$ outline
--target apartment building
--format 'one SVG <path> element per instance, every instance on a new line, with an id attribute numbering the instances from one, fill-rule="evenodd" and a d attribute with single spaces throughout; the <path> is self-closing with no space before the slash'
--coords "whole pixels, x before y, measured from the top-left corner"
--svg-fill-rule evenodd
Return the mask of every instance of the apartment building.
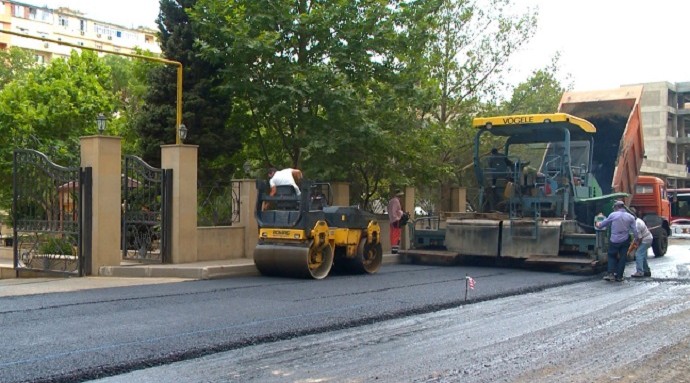
<path id="1" fill-rule="evenodd" d="M 132 54 L 137 47 L 160 55 L 161 50 L 156 37 L 156 31 L 148 28 L 140 27 L 132 29 L 104 21 L 90 19 L 77 10 L 66 8 L 53 9 L 14 1 L 0 0 L 0 29 L 30 36 L 35 38 L 24 37 L 0 32 L 0 49 L 6 49 L 13 46 L 29 49 L 35 53 L 36 60 L 40 62 L 48 62 L 55 57 L 66 57 L 74 47 L 58 43 L 63 42 L 77 46 L 104 50 L 108 52 Z M 40 38 L 52 40 L 57 42 L 42 41 Z"/>
<path id="2" fill-rule="evenodd" d="M 646 158 L 644 159 L 641 171 L 644 174 L 653 175 L 665 179 L 669 187 L 690 187 L 690 117 L 690 82 L 675 83 L 663 82 L 636 84 L 643 86 L 643 93 L 641 101 L 641 109 Z"/>

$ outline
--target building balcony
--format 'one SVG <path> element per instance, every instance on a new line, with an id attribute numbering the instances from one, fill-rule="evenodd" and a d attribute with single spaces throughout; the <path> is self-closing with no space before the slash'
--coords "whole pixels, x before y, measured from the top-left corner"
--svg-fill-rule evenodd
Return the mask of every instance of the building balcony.
<path id="1" fill-rule="evenodd" d="M 674 138 L 675 143 L 679 145 L 690 145 L 690 137 L 677 137 L 679 138 Z"/>
<path id="2" fill-rule="evenodd" d="M 643 174 L 647 174 L 665 177 L 678 178 L 683 179 L 688 178 L 687 166 L 681 164 L 677 164 L 655 161 L 645 159 L 642 164 L 640 172 Z"/>

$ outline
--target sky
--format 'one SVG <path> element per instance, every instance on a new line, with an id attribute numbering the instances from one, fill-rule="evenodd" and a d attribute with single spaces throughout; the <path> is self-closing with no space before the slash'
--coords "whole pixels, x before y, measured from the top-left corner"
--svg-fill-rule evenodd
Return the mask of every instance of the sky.
<path id="1" fill-rule="evenodd" d="M 557 50 L 561 53 L 560 65 L 562 74 L 570 74 L 574 89 L 584 91 L 616 88 L 622 85 L 658 81 L 679 82 L 690 81 L 690 51 L 688 47 L 687 19 L 690 14 L 690 2 L 677 0 L 633 1 L 627 0 L 513 0 L 515 5 L 523 8 L 538 7 L 540 15 L 536 34 L 518 55 L 511 60 L 523 76 L 515 76 L 522 82 L 532 70 L 544 67 Z"/>
<path id="2" fill-rule="evenodd" d="M 687 47 L 690 33 L 686 34 L 684 30 L 690 10 L 690 1 L 680 0 L 658 0 L 643 2 L 624 0 L 511 0 L 518 10 L 538 9 L 539 15 L 536 34 L 511 60 L 512 74 L 507 78 L 511 83 L 516 84 L 527 79 L 531 71 L 547 66 L 556 52 L 560 52 L 560 81 L 572 83 L 574 90 L 594 90 L 616 88 L 622 85 L 647 82 L 663 81 L 676 82 L 690 81 L 690 51 Z M 156 28 L 155 22 L 158 12 L 159 0 L 23 0 L 23 2 L 53 8 L 64 6 L 84 12 L 89 18 L 113 22 L 127 27 L 143 25 Z"/>
<path id="3" fill-rule="evenodd" d="M 67 7 L 85 13 L 86 18 L 110 22 L 127 27 L 146 26 L 152 28 L 157 29 L 155 21 L 158 15 L 159 5 L 159 0 L 115 0 L 111 1 L 97 0 L 18 0 L 21 2 L 38 6 L 45 6 L 52 9 L 56 9 L 60 7 Z"/>

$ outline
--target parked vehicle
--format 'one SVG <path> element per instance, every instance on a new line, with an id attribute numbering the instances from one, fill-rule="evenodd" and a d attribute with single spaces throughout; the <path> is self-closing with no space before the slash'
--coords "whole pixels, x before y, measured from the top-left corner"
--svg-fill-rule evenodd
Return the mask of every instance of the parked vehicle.
<path id="1" fill-rule="evenodd" d="M 671 236 L 674 238 L 690 238 L 690 219 L 684 218 L 680 218 L 675 220 L 671 224 Z"/>
<path id="2" fill-rule="evenodd" d="M 671 212 L 671 236 L 675 238 L 690 238 L 690 188 L 680 188 L 676 189 L 669 189 L 668 194 Z"/>
<path id="3" fill-rule="evenodd" d="M 667 191 L 671 212 L 671 221 L 675 221 L 679 219 L 690 219 L 690 188 L 672 188 Z"/>

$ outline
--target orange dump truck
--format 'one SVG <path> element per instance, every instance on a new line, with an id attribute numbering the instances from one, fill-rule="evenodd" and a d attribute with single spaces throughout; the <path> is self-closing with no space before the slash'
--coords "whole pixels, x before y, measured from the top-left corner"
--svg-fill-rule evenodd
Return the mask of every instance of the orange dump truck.
<path id="1" fill-rule="evenodd" d="M 595 177 L 600 182 L 603 194 L 621 192 L 630 195 L 624 199 L 628 205 L 636 208 L 654 236 L 652 247 L 655 256 L 665 256 L 670 234 L 670 206 L 664 181 L 656 177 L 639 174 L 644 154 L 643 130 L 641 125 L 639 101 L 642 93 L 642 86 L 630 86 L 611 90 L 580 92 L 566 92 L 560 101 L 559 111 L 575 115 L 588 120 L 598 129 L 594 136 L 593 169 Z"/>
<path id="2" fill-rule="evenodd" d="M 559 112 L 566 113 L 585 119 L 594 125 L 597 131 L 594 135 L 594 147 L 592 163 L 594 174 L 601 187 L 604 194 L 619 192 L 633 195 L 644 155 L 644 144 L 639 102 L 642 94 L 642 86 L 632 86 L 608 90 L 577 92 L 573 91 L 564 93 L 560 101 Z"/>

